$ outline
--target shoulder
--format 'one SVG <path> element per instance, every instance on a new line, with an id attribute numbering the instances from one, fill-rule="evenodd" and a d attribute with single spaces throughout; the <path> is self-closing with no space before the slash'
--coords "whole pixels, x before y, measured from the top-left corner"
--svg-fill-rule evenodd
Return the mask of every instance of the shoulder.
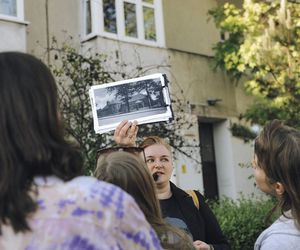
<path id="1" fill-rule="evenodd" d="M 203 205 L 207 206 L 207 205 L 204 195 L 203 195 L 199 192 L 200 191 L 194 190 L 197 196 L 199 201 L 200 207 L 202 206 L 203 208 Z"/>
<path id="2" fill-rule="evenodd" d="M 38 199 L 38 203 L 41 208 L 41 215 L 44 217 L 50 216 L 49 211 L 53 216 L 66 217 L 70 217 L 81 220 L 86 220 L 93 223 L 99 221 L 96 217 L 111 218 L 119 219 L 124 217 L 132 208 L 136 208 L 137 206 L 132 197 L 115 185 L 100 181 L 95 178 L 86 176 L 81 176 L 66 182 L 58 181 L 44 185 L 39 186 Z"/>
<path id="3" fill-rule="evenodd" d="M 114 185 L 106 182 L 100 181 L 93 177 L 85 176 L 81 176 L 75 178 L 70 181 L 65 183 L 65 189 L 69 192 L 76 194 L 79 194 L 86 198 L 89 198 L 89 200 L 97 199 L 101 198 L 102 201 L 104 197 L 108 197 L 109 196 L 111 200 L 117 196 L 119 199 L 121 195 L 122 199 L 122 201 L 128 200 L 126 199 L 132 200 L 131 195 L 130 197 L 127 193 L 117 186 Z"/>
<path id="4" fill-rule="evenodd" d="M 274 222 L 270 227 L 263 231 L 257 239 L 255 243 L 255 249 L 287 249 L 285 250 L 292 249 L 296 249 L 300 244 L 300 231 L 296 227 L 293 219 L 287 219 L 282 217 Z"/>
<path id="5" fill-rule="evenodd" d="M 100 193 L 104 191 L 113 189 L 117 190 L 120 189 L 116 186 L 112 184 L 105 182 L 99 180 L 93 177 L 89 176 L 79 176 L 65 183 L 66 188 L 73 189 L 80 191 L 86 192 L 99 193 L 95 191 L 101 191 Z"/>
<path id="6" fill-rule="evenodd" d="M 132 197 L 120 188 L 117 186 L 106 182 L 100 181 L 93 177 L 83 176 L 74 179 L 70 181 L 66 184 L 69 193 L 74 193 L 74 196 L 77 196 L 77 201 L 81 203 L 86 207 L 90 202 L 90 205 L 94 205 L 96 203 L 99 208 L 99 206 L 103 208 L 110 207 L 116 209 L 124 209 L 129 206 L 136 205 Z"/>
<path id="7" fill-rule="evenodd" d="M 175 185 L 174 183 L 170 182 L 171 191 L 174 196 L 177 197 L 187 197 L 190 195 L 188 194 L 183 190 Z"/>

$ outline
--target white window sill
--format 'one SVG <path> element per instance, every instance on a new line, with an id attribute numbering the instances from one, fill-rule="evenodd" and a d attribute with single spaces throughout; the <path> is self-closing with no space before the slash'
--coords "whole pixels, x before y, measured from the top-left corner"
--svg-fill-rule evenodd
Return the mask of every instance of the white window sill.
<path id="1" fill-rule="evenodd" d="M 25 21 L 17 17 L 6 15 L 0 14 L 0 21 L 11 22 L 24 25 L 28 25 L 30 23 L 27 21 Z"/>
<path id="2" fill-rule="evenodd" d="M 90 33 L 92 34 L 85 35 L 81 41 L 83 43 L 96 38 L 98 37 L 102 37 L 108 39 L 115 40 L 121 42 L 137 44 L 146 46 L 159 48 L 163 48 L 166 47 L 157 42 L 146 41 L 142 41 L 138 39 L 127 37 L 120 38 L 116 36 L 118 35 L 112 34 L 102 34 Z"/>

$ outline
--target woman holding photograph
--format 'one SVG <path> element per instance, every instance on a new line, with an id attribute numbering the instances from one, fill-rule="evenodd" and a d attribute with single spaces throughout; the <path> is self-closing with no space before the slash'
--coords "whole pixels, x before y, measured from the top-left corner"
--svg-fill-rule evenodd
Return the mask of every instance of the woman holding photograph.
<path id="1" fill-rule="evenodd" d="M 213 213 L 206 203 L 203 196 L 199 192 L 195 191 L 199 202 L 199 209 L 196 207 L 191 196 L 171 182 L 170 180 L 173 169 L 173 163 L 171 155 L 171 147 L 162 139 L 156 136 L 152 136 L 144 139 L 140 146 L 144 149 L 146 163 L 151 173 L 155 178 L 156 190 L 157 196 L 160 202 L 163 216 L 168 223 L 183 230 L 192 236 L 194 242 L 194 246 L 197 250 L 224 249 L 231 249 L 225 237 L 222 232 L 218 223 Z M 122 121 L 115 130 L 114 136 L 116 143 L 120 145 L 129 146 L 135 146 L 138 127 L 136 122 Z"/>
<path id="2" fill-rule="evenodd" d="M 258 187 L 264 192 L 276 197 L 278 201 L 278 206 L 282 214 L 271 226 L 261 233 L 255 244 L 254 250 L 293 250 L 300 249 L 300 131 L 284 125 L 279 120 L 274 120 L 267 124 L 255 141 L 253 165 L 255 179 Z"/>
<path id="3" fill-rule="evenodd" d="M 43 249 L 64 250 L 105 249 L 161 249 L 156 233 L 149 224 L 133 198 L 118 187 L 98 180 L 92 177 L 80 176 L 82 172 L 82 161 L 78 147 L 65 140 L 58 108 L 56 83 L 49 69 L 39 60 L 32 55 L 16 52 L 1 52 L 0 57 L 0 250 L 23 249 L 34 250 Z"/>

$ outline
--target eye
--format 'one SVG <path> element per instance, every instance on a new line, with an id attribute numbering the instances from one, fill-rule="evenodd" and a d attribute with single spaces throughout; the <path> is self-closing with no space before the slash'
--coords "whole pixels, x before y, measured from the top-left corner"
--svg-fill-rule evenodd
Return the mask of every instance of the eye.
<path id="1" fill-rule="evenodd" d="M 150 158 L 146 160 L 147 161 L 145 162 L 149 164 L 154 162 L 154 159 Z"/>
<path id="2" fill-rule="evenodd" d="M 167 158 L 162 158 L 161 161 L 164 162 L 169 162 L 169 159 Z"/>

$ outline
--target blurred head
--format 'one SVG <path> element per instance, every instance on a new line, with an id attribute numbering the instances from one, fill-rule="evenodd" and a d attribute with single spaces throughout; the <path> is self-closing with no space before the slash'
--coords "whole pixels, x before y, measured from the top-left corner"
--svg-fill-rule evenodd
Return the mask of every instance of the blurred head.
<path id="1" fill-rule="evenodd" d="M 155 221 L 155 218 L 161 216 L 160 211 L 159 205 L 158 201 L 156 197 L 155 188 L 154 182 L 149 172 L 141 158 L 127 152 L 117 151 L 119 152 L 114 152 L 100 156 L 98 160 L 96 169 L 94 173 L 95 177 L 99 179 L 116 185 L 120 187 L 134 197 L 149 222 Z"/>
<path id="2" fill-rule="evenodd" d="M 119 151 L 101 155 L 98 160 L 96 169 L 94 173 L 95 177 L 101 180 L 117 185 L 130 194 L 135 200 L 144 214 L 147 220 L 152 226 L 160 238 L 162 246 L 166 249 L 193 249 L 191 239 L 184 233 L 177 229 L 170 226 L 166 225 L 162 218 L 160 208 L 159 202 L 156 196 L 155 189 L 155 185 L 152 177 L 144 162 L 140 157 L 130 153 L 122 151 Z"/>
<path id="3" fill-rule="evenodd" d="M 81 173 L 81 158 L 77 150 L 64 140 L 62 127 L 59 119 L 57 107 L 57 88 L 53 77 L 50 71 L 42 62 L 31 55 L 17 52 L 5 52 L 0 54 L 0 167 L 0 211 L 2 221 L 10 221 L 16 231 L 28 229 L 24 216 L 35 209 L 35 204 L 28 195 L 34 176 L 39 175 L 45 176 L 50 175 L 55 175 L 65 180 L 69 179 Z M 18 220 L 12 215 L 20 215 Z"/>
<path id="4" fill-rule="evenodd" d="M 281 210 L 285 211 L 292 209 L 292 213 L 297 213 L 298 222 L 300 221 L 300 142 L 300 131 L 284 125 L 279 120 L 273 120 L 265 126 L 263 130 L 256 139 L 254 153 L 255 153 L 253 165 L 254 169 L 254 173 L 258 186 L 265 192 L 275 195 L 279 198 Z"/>
<path id="5" fill-rule="evenodd" d="M 165 142 L 162 138 L 155 136 L 151 136 L 144 139 L 144 140 L 139 147 L 144 148 L 146 163 L 152 175 L 156 175 L 158 178 L 155 184 L 165 184 L 169 183 L 173 169 L 173 165 L 170 145 Z"/>

